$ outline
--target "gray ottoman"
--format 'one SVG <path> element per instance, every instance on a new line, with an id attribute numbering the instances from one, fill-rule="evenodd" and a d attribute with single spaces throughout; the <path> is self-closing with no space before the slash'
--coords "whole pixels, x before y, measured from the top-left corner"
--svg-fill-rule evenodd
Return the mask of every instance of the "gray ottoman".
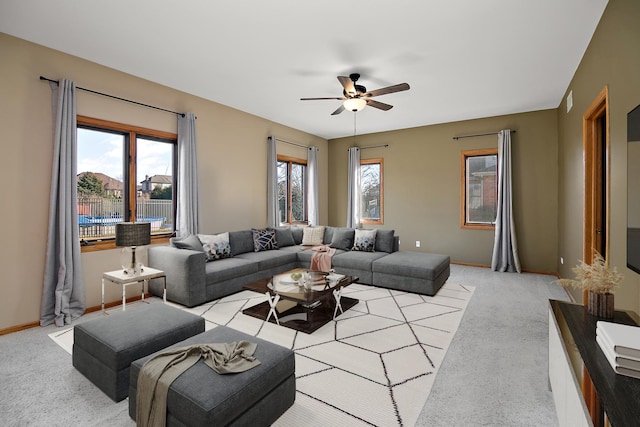
<path id="1" fill-rule="evenodd" d="M 449 277 L 450 273 L 450 257 L 445 255 L 419 252 L 397 251 L 374 261 L 372 265 L 373 275 L 373 284 L 377 286 L 432 296 L 436 294 Z"/>
<path id="2" fill-rule="evenodd" d="M 202 359 L 186 371 L 171 384 L 167 398 L 167 426 L 266 426 L 272 424 L 294 403 L 296 390 L 295 383 L 295 358 L 292 350 L 223 326 L 218 326 L 213 329 L 176 344 L 172 348 L 197 344 L 234 342 L 244 340 L 258 344 L 254 355 L 261 363 L 257 366 L 243 373 L 219 375 L 203 363 Z M 129 399 L 129 414 L 135 421 L 137 382 L 141 367 L 152 355 L 133 361 L 131 368 Z"/>
<path id="3" fill-rule="evenodd" d="M 72 356 L 73 366 L 111 398 L 117 402 L 128 396 L 130 366 L 133 361 L 187 338 L 203 332 L 205 322 L 203 318 L 176 308 L 160 303 L 152 303 L 124 311 L 118 311 L 106 316 L 74 326 L 74 340 Z"/>

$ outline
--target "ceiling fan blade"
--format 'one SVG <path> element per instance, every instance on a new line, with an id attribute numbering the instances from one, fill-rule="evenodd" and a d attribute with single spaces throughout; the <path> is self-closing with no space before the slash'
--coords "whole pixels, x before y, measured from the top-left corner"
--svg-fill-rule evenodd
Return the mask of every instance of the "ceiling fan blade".
<path id="1" fill-rule="evenodd" d="M 370 99 L 366 100 L 367 105 L 376 108 L 386 111 L 390 110 L 393 106 L 389 104 L 384 103 Z"/>
<path id="2" fill-rule="evenodd" d="M 339 114 L 343 111 L 345 110 L 344 105 L 341 104 L 339 108 L 334 111 L 331 115 L 335 115 Z"/>
<path id="3" fill-rule="evenodd" d="M 320 97 L 316 98 L 300 98 L 300 100 L 344 100 L 347 98 L 341 97 Z"/>
<path id="4" fill-rule="evenodd" d="M 408 90 L 410 89 L 409 84 L 405 83 L 395 85 L 386 87 L 367 92 L 362 96 L 368 97 L 372 97 L 387 94 Z"/>
<path id="5" fill-rule="evenodd" d="M 356 92 L 353 81 L 349 77 L 345 76 L 339 76 L 337 77 L 344 89 L 344 90 L 347 94 L 354 95 L 356 94 Z"/>

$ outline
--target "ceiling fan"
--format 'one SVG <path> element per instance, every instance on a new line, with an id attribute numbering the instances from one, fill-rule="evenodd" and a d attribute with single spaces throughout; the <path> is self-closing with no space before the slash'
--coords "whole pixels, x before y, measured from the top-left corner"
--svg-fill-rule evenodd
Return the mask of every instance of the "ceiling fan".
<path id="1" fill-rule="evenodd" d="M 403 83 L 382 88 L 371 91 L 368 91 L 364 86 L 356 84 L 360 77 L 359 73 L 353 73 L 348 76 L 339 76 L 337 77 L 343 88 L 343 97 L 300 98 L 303 100 L 339 100 L 343 101 L 339 108 L 334 111 L 332 115 L 340 114 L 343 110 L 359 111 L 367 105 L 385 111 L 392 109 L 392 105 L 384 103 L 371 99 L 372 97 L 403 91 L 410 89 L 409 84 Z"/>

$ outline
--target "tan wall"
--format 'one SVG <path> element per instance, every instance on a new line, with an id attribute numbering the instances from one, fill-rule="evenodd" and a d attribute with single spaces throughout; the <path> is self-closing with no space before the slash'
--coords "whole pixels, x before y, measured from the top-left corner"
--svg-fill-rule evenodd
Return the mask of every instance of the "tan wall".
<path id="1" fill-rule="evenodd" d="M 356 145 L 362 147 L 389 144 L 389 148 L 362 149 L 361 158 L 384 158 L 384 228 L 395 229 L 401 240 L 401 249 L 449 254 L 454 262 L 490 265 L 494 238 L 494 231 L 460 229 L 460 152 L 466 150 L 497 147 L 497 135 L 456 140 L 452 136 L 491 132 L 508 128 L 518 131 L 512 137 L 514 207 L 521 264 L 525 269 L 544 272 L 555 272 L 557 252 L 557 118 L 556 109 L 535 112 L 421 127 L 356 137 Z M 354 145 L 353 137 L 330 140 L 329 178 L 330 200 L 329 220 L 331 225 L 344 226 L 346 221 L 347 148 Z M 415 248 L 415 240 L 421 240 L 421 248 Z"/>
<path id="2" fill-rule="evenodd" d="M 566 262 L 558 267 L 562 277 L 574 277 L 571 269 L 583 256 L 583 180 L 584 170 L 582 162 L 582 116 L 606 84 L 609 88 L 610 146 L 610 247 L 609 262 L 625 275 L 625 281 L 616 293 L 615 308 L 640 311 L 640 276 L 626 268 L 627 153 L 626 132 L 626 114 L 640 103 L 640 5 L 637 0 L 610 0 L 587 50 L 566 92 L 573 91 L 573 109 L 567 114 L 564 100 L 558 111 L 559 133 L 559 253 Z M 574 298 L 581 302 L 581 291 L 572 291 Z"/>
<path id="3" fill-rule="evenodd" d="M 0 269 L 3 275 L 0 284 L 0 330 L 38 321 L 43 278 L 52 156 L 51 92 L 47 83 L 39 80 L 40 75 L 55 79 L 64 77 L 74 80 L 76 85 L 176 111 L 188 111 L 196 113 L 199 160 L 201 230 L 207 232 L 242 229 L 266 225 L 266 138 L 270 135 L 301 144 L 318 146 L 320 221 L 326 223 L 328 219 L 328 150 L 326 140 L 181 92 L 74 57 L 0 33 L 0 100 L 0 127 L 3 131 L 2 154 L 0 158 L 0 171 L 5 207 L 0 215 L 4 230 Z M 84 92 L 78 90 L 77 103 L 79 114 L 176 133 L 177 125 L 175 115 L 141 107 Z M 119 250 L 82 254 L 87 307 L 96 306 L 100 301 L 100 273 L 119 268 Z M 304 149 L 278 144 L 278 151 L 303 158 L 307 155 Z M 117 301 L 120 291 L 114 284 L 108 287 L 107 301 Z"/>

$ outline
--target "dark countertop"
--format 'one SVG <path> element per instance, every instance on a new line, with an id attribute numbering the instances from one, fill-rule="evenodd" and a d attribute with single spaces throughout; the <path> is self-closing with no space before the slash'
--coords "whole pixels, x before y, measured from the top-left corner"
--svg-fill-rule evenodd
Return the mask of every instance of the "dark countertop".
<path id="1" fill-rule="evenodd" d="M 549 300 L 556 317 L 560 315 L 564 318 L 599 397 L 604 411 L 613 427 L 634 426 L 640 426 L 640 379 L 633 378 L 615 373 L 596 341 L 596 322 L 600 320 L 637 326 L 637 323 L 624 311 L 615 311 L 613 319 L 603 319 L 588 314 L 586 308 L 581 305 L 554 300 Z"/>

